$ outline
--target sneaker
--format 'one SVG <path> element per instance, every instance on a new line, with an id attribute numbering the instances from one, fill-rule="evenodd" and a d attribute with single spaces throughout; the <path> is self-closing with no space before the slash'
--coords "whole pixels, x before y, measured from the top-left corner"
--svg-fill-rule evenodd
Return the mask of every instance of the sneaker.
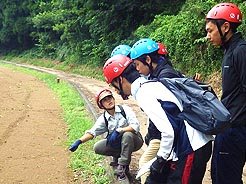
<path id="1" fill-rule="evenodd" d="M 119 181 L 126 180 L 126 175 L 127 174 L 123 173 L 122 174 L 118 176 L 118 179 Z"/>
<path id="2" fill-rule="evenodd" d="M 114 166 L 112 167 L 117 166 L 118 166 L 118 158 L 114 157 L 112 157 L 112 161 L 110 162 L 110 166 Z"/>
<path id="3" fill-rule="evenodd" d="M 125 174 L 127 166 L 120 165 L 119 164 L 115 170 L 114 169 L 114 174 L 118 176 L 123 175 L 121 174 Z"/>
<path id="4" fill-rule="evenodd" d="M 114 170 L 114 174 L 118 176 L 118 180 L 121 181 L 126 179 L 126 170 L 127 166 L 122 165 L 118 165 L 116 169 Z"/>
<path id="5" fill-rule="evenodd" d="M 129 168 L 129 166 L 128 165 L 124 166 L 122 165 L 118 165 L 116 169 L 114 170 L 114 174 L 119 176 L 120 175 L 122 174 L 120 173 L 129 174 L 130 173 Z"/>

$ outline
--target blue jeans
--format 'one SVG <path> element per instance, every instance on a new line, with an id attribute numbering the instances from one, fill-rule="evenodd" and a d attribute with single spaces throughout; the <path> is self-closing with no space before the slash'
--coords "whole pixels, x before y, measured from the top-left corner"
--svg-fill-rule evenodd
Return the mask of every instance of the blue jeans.
<path id="1" fill-rule="evenodd" d="M 211 173 L 212 183 L 215 184 L 243 184 L 242 177 L 243 168 L 245 164 L 246 158 L 246 126 L 243 126 L 239 127 L 229 128 L 222 133 L 217 135 L 215 139 L 211 167 Z"/>

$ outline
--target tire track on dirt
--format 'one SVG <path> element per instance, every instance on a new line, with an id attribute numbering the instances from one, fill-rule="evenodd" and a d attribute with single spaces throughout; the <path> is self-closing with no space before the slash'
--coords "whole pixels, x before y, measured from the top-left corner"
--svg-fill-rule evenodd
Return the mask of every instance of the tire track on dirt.
<path id="1" fill-rule="evenodd" d="M 10 123 L 9 124 L 5 131 L 2 134 L 0 140 L 0 146 L 5 143 L 6 143 L 7 140 L 10 135 L 11 137 L 11 135 L 14 130 L 18 125 L 20 122 L 25 121 L 23 120 L 27 117 L 28 107 L 28 102 L 30 98 L 30 94 L 31 96 L 29 89 L 27 89 L 27 93 L 24 99 L 24 101 L 23 105 L 24 109 L 23 108 L 22 112 L 21 116 L 20 116 L 14 121 Z M 4 74 L 5 76 L 10 77 L 12 77 L 9 74 L 5 73 Z M 20 86 L 16 85 L 16 89 L 17 88 Z"/>
<path id="2" fill-rule="evenodd" d="M 66 122 L 61 117 L 61 108 L 55 94 L 44 82 L 30 75 L 5 67 L 0 67 L 0 82 L 1 80 L 0 95 L 0 138 L 1 142 L 0 147 L 0 183 L 6 184 L 21 183 L 29 184 L 52 183 L 67 184 L 72 182 L 72 171 L 69 167 L 69 157 L 67 148 L 64 144 L 66 140 L 66 136 L 65 132 L 67 128 Z"/>

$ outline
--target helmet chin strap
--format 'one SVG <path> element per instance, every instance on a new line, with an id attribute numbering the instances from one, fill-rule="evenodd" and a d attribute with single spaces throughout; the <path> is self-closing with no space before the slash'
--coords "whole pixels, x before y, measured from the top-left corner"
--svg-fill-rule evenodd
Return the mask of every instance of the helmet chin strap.
<path id="1" fill-rule="evenodd" d="M 151 74 L 153 71 L 152 60 L 149 65 L 148 63 L 148 66 Z"/>
<path id="2" fill-rule="evenodd" d="M 118 87 L 114 85 L 113 85 L 115 89 L 116 87 L 117 91 L 118 89 L 123 100 L 127 100 L 128 99 L 128 95 L 124 94 L 121 82 L 121 79 L 119 78 L 118 77 L 117 82 L 119 85 L 119 87 Z"/>
<path id="3" fill-rule="evenodd" d="M 128 95 L 124 94 L 123 88 L 122 87 L 122 83 L 120 82 L 121 80 L 119 77 L 119 84 L 120 90 L 119 88 L 120 94 L 123 100 L 127 100 L 128 99 Z"/>
<path id="4" fill-rule="evenodd" d="M 224 45 L 226 40 L 226 36 L 229 32 L 229 31 L 224 33 L 224 36 L 221 30 L 221 27 L 217 21 L 216 24 L 216 25 L 218 29 L 221 39 L 221 46 L 223 46 Z"/>

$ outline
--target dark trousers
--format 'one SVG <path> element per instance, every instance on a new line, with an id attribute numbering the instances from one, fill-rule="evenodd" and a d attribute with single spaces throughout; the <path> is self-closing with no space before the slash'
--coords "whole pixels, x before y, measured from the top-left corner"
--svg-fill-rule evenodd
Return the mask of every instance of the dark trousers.
<path id="1" fill-rule="evenodd" d="M 242 126 L 240 127 L 230 128 L 226 130 L 226 131 L 222 133 L 217 135 L 215 139 L 212 160 L 211 171 L 212 183 L 215 184 L 243 184 L 242 177 L 243 168 L 245 164 L 246 160 L 246 126 Z"/>
<path id="2" fill-rule="evenodd" d="M 202 181 L 205 174 L 207 163 L 209 160 L 211 156 L 212 152 L 212 140 L 205 145 L 204 146 L 188 155 L 184 158 L 172 163 L 170 169 L 170 174 L 169 174 L 167 183 L 170 184 L 202 184 Z"/>

